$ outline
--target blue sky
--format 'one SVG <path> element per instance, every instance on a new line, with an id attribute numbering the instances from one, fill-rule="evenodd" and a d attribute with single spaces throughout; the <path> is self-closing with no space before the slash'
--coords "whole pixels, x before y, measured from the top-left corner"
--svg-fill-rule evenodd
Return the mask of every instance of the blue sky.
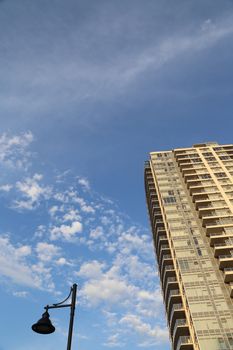
<path id="1" fill-rule="evenodd" d="M 75 282 L 79 285 L 74 344 L 80 350 L 120 348 L 125 349 L 170 349 L 145 204 L 143 181 L 143 165 L 150 151 L 175 148 L 209 140 L 232 144 L 233 2 L 229 0 L 178 0 L 117 1 L 1 0 L 0 5 L 0 169 L 1 220 L 0 229 L 0 296 L 2 312 L 0 350 L 31 350 L 44 349 L 65 348 L 68 314 L 65 310 L 55 310 L 50 313 L 58 331 L 47 338 L 31 333 L 30 327 L 40 316 L 45 304 L 60 301 L 68 292 L 71 284 Z"/>

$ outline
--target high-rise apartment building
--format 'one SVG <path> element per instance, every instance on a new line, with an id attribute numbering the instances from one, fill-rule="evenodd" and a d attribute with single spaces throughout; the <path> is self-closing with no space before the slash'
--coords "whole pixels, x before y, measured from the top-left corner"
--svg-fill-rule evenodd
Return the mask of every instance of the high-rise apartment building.
<path id="1" fill-rule="evenodd" d="M 150 160 L 145 163 L 145 186 L 147 202 L 153 235 L 154 245 L 158 263 L 158 267 L 172 345 L 172 350 L 220 350 L 233 349 L 233 145 L 221 145 L 212 142 L 194 145 L 190 148 L 182 148 L 169 151 L 150 153 Z"/>

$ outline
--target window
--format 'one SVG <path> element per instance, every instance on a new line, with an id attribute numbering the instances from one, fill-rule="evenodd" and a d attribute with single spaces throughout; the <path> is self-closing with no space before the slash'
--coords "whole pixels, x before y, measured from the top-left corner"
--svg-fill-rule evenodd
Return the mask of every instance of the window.
<path id="1" fill-rule="evenodd" d="M 203 175 L 199 175 L 199 178 L 204 179 L 208 179 L 212 177 L 208 174 L 201 174 Z"/>
<path id="2" fill-rule="evenodd" d="M 228 156 L 222 156 L 218 157 L 222 160 L 226 160 L 231 158 Z"/>
<path id="3" fill-rule="evenodd" d="M 218 178 L 224 177 L 227 175 L 225 173 L 221 172 L 213 174 Z"/>
<path id="4" fill-rule="evenodd" d="M 170 197 L 166 197 L 164 198 L 164 202 L 165 204 L 174 203 L 176 202 L 176 198 L 171 196 Z"/>
<path id="5" fill-rule="evenodd" d="M 200 248 L 197 248 L 198 255 L 201 256 L 202 256 L 202 253 Z"/>

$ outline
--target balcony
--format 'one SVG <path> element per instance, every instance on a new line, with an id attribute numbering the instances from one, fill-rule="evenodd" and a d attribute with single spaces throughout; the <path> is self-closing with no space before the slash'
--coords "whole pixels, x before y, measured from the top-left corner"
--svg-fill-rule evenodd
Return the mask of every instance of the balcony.
<path id="1" fill-rule="evenodd" d="M 229 284 L 230 286 L 230 297 L 233 298 L 233 283 L 230 282 Z"/>
<path id="2" fill-rule="evenodd" d="M 186 335 L 187 334 L 188 326 L 187 322 L 185 318 L 185 316 L 181 317 L 183 318 L 176 318 L 175 322 L 173 324 L 172 323 L 170 328 L 171 330 L 171 334 L 173 335 L 173 339 L 178 338 L 180 336 Z M 177 333 L 178 331 L 179 335 L 175 333 Z"/>
<path id="3" fill-rule="evenodd" d="M 233 255 L 230 254 L 226 255 L 219 255 L 219 268 L 221 269 L 230 268 L 228 267 L 233 267 Z"/>
<path id="4" fill-rule="evenodd" d="M 163 228 L 164 226 L 163 220 L 161 219 L 157 219 L 153 220 L 153 225 L 157 231 L 158 228 Z"/>
<path id="5" fill-rule="evenodd" d="M 169 265 L 165 266 L 161 273 L 161 279 L 164 280 L 165 276 L 169 277 L 173 277 L 174 275 L 174 267 L 172 263 L 171 265 Z"/>
<path id="6" fill-rule="evenodd" d="M 199 180 L 203 181 L 204 179 L 203 180 L 198 177 L 198 175 L 196 175 L 192 178 L 185 178 L 185 182 L 187 183 L 187 187 L 188 186 L 196 182 L 197 181 L 201 181 Z"/>
<path id="7" fill-rule="evenodd" d="M 224 205 L 224 202 L 220 200 L 222 199 L 220 198 L 208 198 L 206 199 L 199 199 L 195 201 L 195 206 L 197 210 L 202 209 L 200 208 L 204 208 L 206 209 L 208 207 L 213 208 L 211 209 L 215 208 L 214 202 L 223 202 Z"/>
<path id="8" fill-rule="evenodd" d="M 160 239 L 164 239 L 167 240 L 166 243 L 168 243 L 167 237 L 166 232 L 165 230 L 161 228 L 162 229 L 159 229 L 153 232 L 153 236 L 156 248 L 157 249 L 158 244 L 160 240 Z"/>
<path id="9" fill-rule="evenodd" d="M 176 277 L 176 272 L 175 274 L 174 266 L 172 265 L 170 265 L 165 267 L 163 275 L 161 275 L 161 279 L 163 287 L 164 288 L 165 284 L 166 286 L 167 280 L 170 277 Z"/>
<path id="10" fill-rule="evenodd" d="M 214 183 L 212 183 L 212 184 L 208 182 L 205 184 L 204 184 L 200 181 L 198 182 L 196 182 L 188 186 L 190 194 L 192 195 L 193 193 L 198 192 L 200 191 L 201 193 L 205 192 L 209 192 L 207 190 L 212 188 L 215 187 Z M 207 191 L 203 191 L 204 188 Z"/>
<path id="11" fill-rule="evenodd" d="M 160 256 L 163 250 L 167 250 L 167 249 L 169 250 L 163 253 L 165 254 L 169 254 L 170 252 L 169 246 L 168 244 L 168 240 L 166 236 L 161 236 L 158 240 L 157 246 L 156 248 L 156 252 L 158 260 L 159 262 L 161 258 Z"/>
<path id="12" fill-rule="evenodd" d="M 205 226 L 206 230 L 206 234 L 208 235 L 212 233 L 218 233 L 222 231 L 223 231 L 224 228 L 232 228 L 233 230 L 233 220 L 229 219 L 231 220 L 226 221 L 226 222 L 218 220 L 210 222 Z"/>
<path id="13" fill-rule="evenodd" d="M 186 182 L 188 179 L 190 180 L 193 179 L 198 179 L 198 176 L 195 171 L 191 170 L 188 171 L 184 172 L 183 171 L 183 176 Z"/>
<path id="14" fill-rule="evenodd" d="M 209 223 L 214 221 L 218 222 L 222 220 L 223 223 L 225 219 L 228 221 L 228 218 L 230 223 L 230 220 L 233 224 L 233 217 L 231 213 L 232 212 L 223 212 L 225 211 L 219 212 L 219 214 L 215 211 L 212 212 L 213 215 L 211 215 L 211 212 L 207 214 L 208 215 L 202 217 L 202 222 L 204 227 L 205 227 L 210 224 Z"/>
<path id="15" fill-rule="evenodd" d="M 171 309 L 174 304 L 178 304 L 182 303 L 181 295 L 179 290 L 178 288 L 176 289 L 171 289 L 165 301 L 168 312 L 169 314 L 171 310 Z"/>
<path id="16" fill-rule="evenodd" d="M 193 345 L 191 337 L 188 335 L 186 336 L 179 336 L 175 350 L 193 350 Z"/>
<path id="17" fill-rule="evenodd" d="M 194 180 L 196 179 L 187 181 L 187 187 L 190 189 L 199 187 L 199 186 L 203 187 L 204 185 L 201 180 Z"/>
<path id="18" fill-rule="evenodd" d="M 153 235 L 155 236 L 156 246 L 159 250 L 161 248 L 159 247 L 163 244 L 168 244 L 168 239 L 166 234 L 163 230 L 163 234 L 160 230 L 160 234 L 159 235 L 157 234 Z"/>
<path id="19" fill-rule="evenodd" d="M 185 315 L 185 313 L 183 305 L 181 303 L 179 304 L 173 304 L 173 305 L 170 318 L 170 330 L 173 340 L 174 338 L 178 325 L 186 324 Z M 186 334 L 182 334 L 180 335 L 184 335 Z"/>
<path id="20" fill-rule="evenodd" d="M 207 194 L 205 193 L 196 193 L 196 194 L 192 196 L 192 199 L 194 203 L 198 202 L 202 202 L 202 203 L 209 200 L 210 203 L 211 201 Z"/>
<path id="21" fill-rule="evenodd" d="M 192 163 L 190 159 L 185 159 L 179 162 L 178 163 L 179 166 L 181 170 L 185 169 L 186 168 L 192 168 L 193 163 Z"/>
<path id="22" fill-rule="evenodd" d="M 233 250 L 233 241 L 225 241 L 227 242 L 219 243 L 215 244 L 214 247 L 214 255 L 215 257 L 219 257 L 221 255 L 230 255 L 230 251 Z"/>
<path id="23" fill-rule="evenodd" d="M 176 291 L 179 287 L 178 282 L 176 278 L 177 277 L 168 277 L 167 279 L 167 283 L 164 289 L 164 300 L 166 301 L 168 298 L 168 294 L 169 296 L 170 291 L 176 289 Z"/>
<path id="24" fill-rule="evenodd" d="M 233 237 L 233 232 L 231 233 L 226 233 L 223 229 L 223 231 L 216 233 L 212 233 L 210 236 L 210 246 L 214 246 L 215 244 L 219 244 L 223 243 L 228 239 L 232 237 Z"/>
<path id="25" fill-rule="evenodd" d="M 224 282 L 226 283 L 233 282 L 233 267 L 226 267 L 228 268 L 224 268 Z"/>
<path id="26" fill-rule="evenodd" d="M 208 216 L 209 213 L 211 209 L 215 215 L 216 216 L 220 215 L 219 214 L 227 216 L 226 215 L 232 216 L 232 213 L 228 208 L 226 205 L 225 201 L 221 201 L 218 203 L 214 203 L 215 205 L 212 204 L 200 206 L 199 211 L 200 209 L 200 214 L 202 214 L 202 217 L 207 216 Z"/>
<path id="27" fill-rule="evenodd" d="M 163 276 L 165 271 L 166 267 L 173 266 L 173 260 L 171 256 L 171 254 L 163 254 L 159 257 L 161 257 L 161 260 L 158 261 L 158 264 L 161 276 Z"/>
<path id="28" fill-rule="evenodd" d="M 176 319 L 183 318 L 183 317 L 185 314 L 184 307 L 182 303 L 176 303 L 172 305 L 168 308 L 167 313 L 170 326 L 172 322 L 172 319 L 174 323 Z"/>
<path id="29" fill-rule="evenodd" d="M 207 194 L 219 193 L 219 190 L 212 185 L 213 186 L 209 185 L 211 186 L 206 186 L 205 189 L 202 185 L 202 187 L 191 188 L 193 189 L 190 188 L 190 191 L 189 191 L 191 195 L 195 198 L 198 196 L 205 194 L 209 195 Z"/>
<path id="30" fill-rule="evenodd" d="M 159 261 L 159 265 L 160 269 L 162 272 L 163 274 L 163 271 L 165 267 L 165 266 L 170 265 L 174 262 L 173 261 L 171 254 L 164 254 L 161 256 L 161 260 Z"/>

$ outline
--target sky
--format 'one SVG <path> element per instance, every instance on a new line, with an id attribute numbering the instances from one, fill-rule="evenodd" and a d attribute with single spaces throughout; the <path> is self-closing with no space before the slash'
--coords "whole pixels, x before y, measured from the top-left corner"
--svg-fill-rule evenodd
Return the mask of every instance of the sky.
<path id="1" fill-rule="evenodd" d="M 122 1 L 104 0 L 94 1 L 84 0 L 0 0 L 0 172 L 0 271 L 1 329 L 0 350 L 65 349 L 69 317 L 68 309 L 51 310 L 50 315 L 57 330 L 53 335 L 41 336 L 32 332 L 30 326 L 40 318 L 45 305 L 62 301 L 68 294 L 72 283 L 78 283 L 78 293 L 73 342 L 73 347 L 80 350 L 121 349 L 150 349 L 169 350 L 170 346 L 144 194 L 143 168 L 150 151 L 167 150 L 179 147 L 188 147 L 195 143 L 210 141 L 232 144 L 233 67 L 233 0 L 126 0 Z"/>

